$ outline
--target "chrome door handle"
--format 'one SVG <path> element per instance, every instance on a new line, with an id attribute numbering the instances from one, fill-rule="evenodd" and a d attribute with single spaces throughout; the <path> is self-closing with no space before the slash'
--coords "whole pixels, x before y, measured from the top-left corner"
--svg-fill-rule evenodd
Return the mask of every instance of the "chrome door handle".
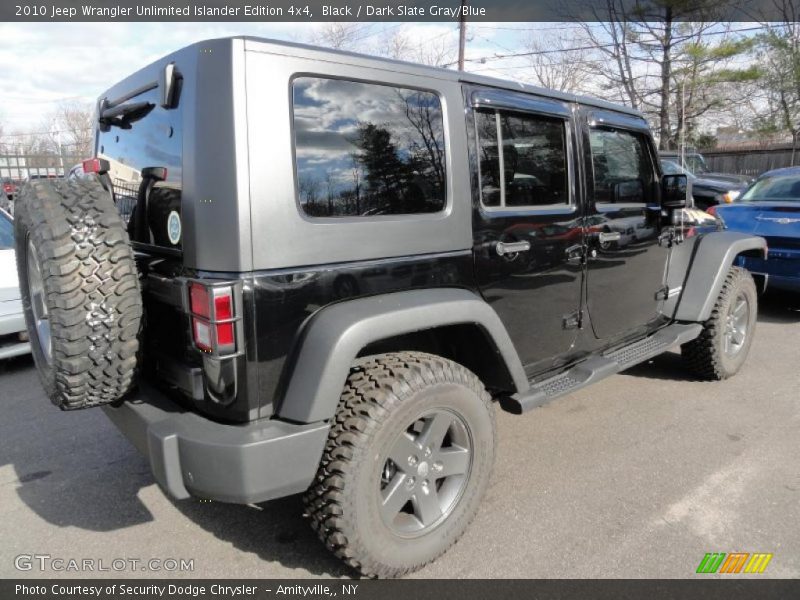
<path id="1" fill-rule="evenodd" d="M 619 241 L 621 238 L 621 232 L 600 232 L 598 235 L 598 239 L 600 243 L 605 243 L 615 241 Z"/>
<path id="2" fill-rule="evenodd" d="M 530 242 L 526 241 L 522 241 L 518 242 L 498 242 L 495 246 L 496 253 L 500 256 L 504 256 L 509 254 L 513 254 L 530 250 L 531 246 Z"/>

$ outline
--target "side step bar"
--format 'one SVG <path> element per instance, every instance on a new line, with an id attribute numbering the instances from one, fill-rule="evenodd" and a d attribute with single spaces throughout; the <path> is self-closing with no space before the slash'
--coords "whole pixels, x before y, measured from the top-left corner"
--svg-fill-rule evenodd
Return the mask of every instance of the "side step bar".
<path id="1" fill-rule="evenodd" d="M 517 394 L 501 399 L 501 408 L 514 414 L 521 414 L 561 396 L 568 394 L 658 355 L 674 346 L 688 342 L 698 337 L 702 330 L 702 324 L 673 324 L 644 339 L 599 356 L 592 357 L 555 376 L 536 383 L 524 394 Z"/>

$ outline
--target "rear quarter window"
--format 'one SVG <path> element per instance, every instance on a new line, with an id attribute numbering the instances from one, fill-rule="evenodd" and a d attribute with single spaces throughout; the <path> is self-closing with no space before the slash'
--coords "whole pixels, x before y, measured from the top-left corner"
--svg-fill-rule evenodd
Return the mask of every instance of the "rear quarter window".
<path id="1" fill-rule="evenodd" d="M 445 141 L 442 105 L 438 95 L 430 91 L 336 79 L 304 76 L 294 79 L 292 86 L 297 188 L 300 207 L 310 217 L 361 217 L 434 213 L 444 210 L 446 202 Z"/>

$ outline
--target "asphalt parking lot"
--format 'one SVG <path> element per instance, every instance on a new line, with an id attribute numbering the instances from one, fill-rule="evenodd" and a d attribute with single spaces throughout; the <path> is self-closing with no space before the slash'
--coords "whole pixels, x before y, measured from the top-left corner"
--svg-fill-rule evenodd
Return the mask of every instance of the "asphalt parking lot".
<path id="1" fill-rule="evenodd" d="M 491 487 L 469 532 L 446 555 L 419 573 L 419 577 L 655 577 L 678 578 L 692 576 L 705 552 L 769 552 L 775 555 L 763 576 L 800 578 L 800 296 L 769 294 L 762 300 L 756 339 L 748 362 L 737 377 L 717 384 L 692 381 L 673 352 L 518 418 L 498 411 L 498 455 Z M 45 400 L 29 357 L 0 366 L 0 562 L 0 578 L 82 576 L 288 578 L 351 575 L 318 542 L 301 516 L 300 498 L 293 497 L 252 507 L 167 499 L 155 484 L 145 461 L 97 409 L 63 414 Z M 194 572 L 172 573 L 140 571 L 89 573 L 15 569 L 15 557 L 23 554 L 82 559 L 194 559 Z"/>

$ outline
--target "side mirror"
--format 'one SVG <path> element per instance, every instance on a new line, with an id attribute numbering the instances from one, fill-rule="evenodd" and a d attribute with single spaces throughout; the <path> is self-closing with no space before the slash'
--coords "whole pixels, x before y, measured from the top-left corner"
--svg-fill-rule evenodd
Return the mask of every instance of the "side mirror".
<path id="1" fill-rule="evenodd" d="M 689 199 L 691 194 L 691 190 L 687 175 L 683 174 L 671 174 L 662 176 L 661 189 L 661 202 L 662 208 L 673 210 L 681 209 L 686 207 L 690 204 Z"/>

